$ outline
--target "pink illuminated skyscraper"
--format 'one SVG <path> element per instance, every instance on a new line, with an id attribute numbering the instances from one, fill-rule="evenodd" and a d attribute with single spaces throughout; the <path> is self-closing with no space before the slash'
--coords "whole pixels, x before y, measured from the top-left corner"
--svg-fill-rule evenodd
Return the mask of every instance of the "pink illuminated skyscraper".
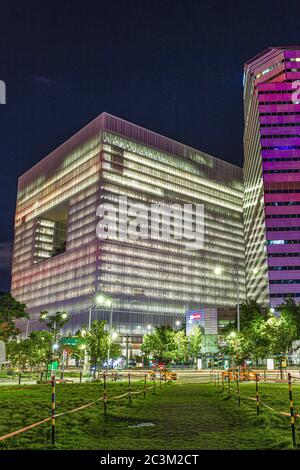
<path id="1" fill-rule="evenodd" d="M 245 186 L 244 211 L 246 258 L 247 296 L 257 299 L 265 304 L 275 307 L 282 302 L 284 298 L 290 295 L 294 297 L 296 301 L 300 301 L 300 106 L 296 99 L 298 94 L 300 75 L 300 47 L 273 47 L 259 54 L 245 64 L 244 84 L 244 117 L 245 121 L 244 144 L 244 180 Z"/>

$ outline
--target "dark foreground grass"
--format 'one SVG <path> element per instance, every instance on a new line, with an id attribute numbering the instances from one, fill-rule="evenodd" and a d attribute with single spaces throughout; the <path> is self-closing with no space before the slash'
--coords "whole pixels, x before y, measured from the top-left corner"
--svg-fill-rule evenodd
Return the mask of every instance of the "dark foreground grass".
<path id="1" fill-rule="evenodd" d="M 256 403 L 244 398 L 239 409 L 235 394 L 229 399 L 227 392 L 210 384 L 187 384 L 173 383 L 158 389 L 156 394 L 149 392 L 145 400 L 142 395 L 133 396 L 132 406 L 128 405 L 128 398 L 108 404 L 108 417 L 103 417 L 103 402 L 89 408 L 57 419 L 56 449 L 106 449 L 110 450 L 125 449 L 246 449 L 291 449 L 291 435 L 289 418 L 279 416 L 265 409 L 261 409 L 261 416 L 256 416 Z M 7 433 L 49 416 L 51 395 L 51 388 L 48 384 L 35 386 L 6 386 L 0 388 L 0 435 Z M 98 383 L 57 385 L 57 413 L 97 399 L 102 392 L 102 385 Z M 50 434 L 52 425 L 48 422 L 32 430 L 0 442 L 0 449 L 52 449 Z M 260 384 L 261 399 L 278 410 L 289 411 L 289 404 L 287 386 L 280 384 Z M 108 384 L 108 396 L 120 394 L 126 390 L 126 384 Z M 241 384 L 241 396 L 255 396 L 255 383 Z M 296 406 L 300 401 L 300 386 L 294 386 Z M 152 427 L 130 427 L 143 423 L 153 423 Z M 141 388 L 142 383 L 133 383 L 133 389 Z M 296 438 L 300 443 L 300 432 Z"/>

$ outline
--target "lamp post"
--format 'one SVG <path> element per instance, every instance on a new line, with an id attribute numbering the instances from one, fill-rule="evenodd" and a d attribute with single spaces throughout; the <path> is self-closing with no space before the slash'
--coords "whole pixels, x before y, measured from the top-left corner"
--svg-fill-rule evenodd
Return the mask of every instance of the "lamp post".
<path id="1" fill-rule="evenodd" d="M 110 306 L 110 312 L 109 331 L 109 339 L 108 344 L 107 359 L 106 370 L 108 373 L 108 371 L 110 356 L 111 339 L 113 339 L 112 336 L 112 329 L 113 311 L 113 300 L 108 298 L 106 300 L 106 305 L 109 306 Z"/>

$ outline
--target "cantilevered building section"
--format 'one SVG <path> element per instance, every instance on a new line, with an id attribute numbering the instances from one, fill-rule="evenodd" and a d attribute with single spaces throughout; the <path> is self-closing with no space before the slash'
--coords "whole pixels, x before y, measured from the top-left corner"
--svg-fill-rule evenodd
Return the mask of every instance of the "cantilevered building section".
<path id="1" fill-rule="evenodd" d="M 241 300 L 245 294 L 243 226 L 242 220 L 243 198 L 242 171 L 237 167 L 113 116 L 103 113 L 26 173 L 19 179 L 15 227 L 15 236 L 12 281 L 12 295 L 27 304 L 35 319 L 42 310 L 50 311 L 65 310 L 73 316 L 68 325 L 74 330 L 81 324 L 87 324 L 89 308 L 93 307 L 93 318 L 108 318 L 109 312 L 92 305 L 95 293 L 102 292 L 114 298 L 114 321 L 122 331 L 142 331 L 147 325 L 172 324 L 179 319 L 183 320 L 186 311 L 194 308 L 215 306 L 232 307 L 236 305 L 237 294 L 235 274 L 238 269 Z M 97 222 L 96 210 L 100 203 L 108 202 L 117 204 L 119 195 L 126 195 L 129 202 L 148 204 L 158 202 L 204 204 L 205 218 L 205 238 L 203 250 L 187 251 L 184 240 L 165 241 L 152 239 L 120 241 L 116 239 L 98 240 L 96 233 Z"/>
<path id="2" fill-rule="evenodd" d="M 244 171 L 245 199 L 244 203 L 246 274 L 247 296 L 256 298 L 267 305 L 275 306 L 281 303 L 286 296 L 291 295 L 299 302 L 300 292 L 300 105 L 295 103 L 292 95 L 300 88 L 294 81 L 300 80 L 300 47 L 274 47 L 263 52 L 246 63 L 244 79 L 244 112 L 245 122 L 244 145 Z"/>

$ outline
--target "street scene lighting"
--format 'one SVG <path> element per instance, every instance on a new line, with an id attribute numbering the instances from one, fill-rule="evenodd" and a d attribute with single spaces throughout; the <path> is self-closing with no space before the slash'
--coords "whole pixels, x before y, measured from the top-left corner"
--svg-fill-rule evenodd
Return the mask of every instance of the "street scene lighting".
<path id="1" fill-rule="evenodd" d="M 105 300 L 106 300 L 104 295 L 102 294 L 97 294 L 95 297 L 95 301 L 96 305 L 98 305 L 99 306 L 104 304 Z"/>
<path id="2" fill-rule="evenodd" d="M 216 266 L 214 271 L 216 275 L 221 275 L 223 271 L 223 268 L 219 266 Z"/>
<path id="3" fill-rule="evenodd" d="M 112 314 L 112 307 L 113 299 L 112 299 L 104 294 L 100 293 L 99 293 L 94 296 L 94 297 L 89 309 L 88 329 L 90 332 L 91 327 L 93 306 L 102 307 L 106 307 L 111 308 L 111 316 Z"/>

